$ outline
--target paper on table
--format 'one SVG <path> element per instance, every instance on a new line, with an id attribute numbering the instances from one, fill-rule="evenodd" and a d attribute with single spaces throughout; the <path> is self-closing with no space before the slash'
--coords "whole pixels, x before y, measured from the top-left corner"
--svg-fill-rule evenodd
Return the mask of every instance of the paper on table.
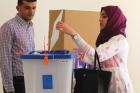
<path id="1" fill-rule="evenodd" d="M 53 30 L 50 44 L 50 50 L 52 50 L 52 49 L 56 43 L 59 37 L 59 32 L 56 28 L 56 26 L 57 22 L 61 21 L 63 14 L 63 10 L 61 10 L 60 14 L 58 16 L 55 21 L 53 26 Z"/>

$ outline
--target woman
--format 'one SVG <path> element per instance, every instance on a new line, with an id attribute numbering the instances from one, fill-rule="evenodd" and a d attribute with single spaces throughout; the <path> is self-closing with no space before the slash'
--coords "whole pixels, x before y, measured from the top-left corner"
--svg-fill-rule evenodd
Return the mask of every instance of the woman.
<path id="1" fill-rule="evenodd" d="M 101 65 L 103 70 L 111 71 L 112 72 L 112 76 L 109 89 L 109 93 L 133 93 L 132 86 L 129 76 L 127 66 L 128 48 L 127 38 L 125 30 L 126 26 L 126 18 L 118 6 L 106 6 L 101 8 L 100 19 L 99 18 L 100 26 L 100 32 L 96 41 L 96 48 L 91 47 L 89 44 L 87 44 L 85 40 L 72 28 L 67 24 L 62 22 L 58 22 L 58 23 L 56 26 L 57 29 L 71 36 L 73 36 L 72 37 L 74 41 L 83 52 L 85 53 L 83 61 L 84 59 L 86 63 L 93 64 L 94 56 L 95 52 L 95 48 L 99 56 L 99 61 L 100 59 Z"/>

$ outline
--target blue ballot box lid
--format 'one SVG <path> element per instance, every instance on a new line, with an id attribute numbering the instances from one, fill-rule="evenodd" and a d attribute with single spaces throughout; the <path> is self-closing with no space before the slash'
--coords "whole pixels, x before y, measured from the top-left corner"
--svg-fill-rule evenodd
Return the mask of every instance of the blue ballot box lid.
<path id="1" fill-rule="evenodd" d="M 75 55 L 73 54 L 69 54 L 71 53 L 67 50 L 54 50 L 50 51 L 33 51 L 27 54 L 25 54 L 21 55 L 21 59 L 44 59 L 44 53 L 46 52 L 48 56 L 48 59 L 68 59 L 75 58 Z"/>
<path id="2" fill-rule="evenodd" d="M 33 51 L 28 54 L 36 54 L 34 53 L 44 54 L 46 52 L 48 54 L 68 54 L 69 52 L 69 50 L 53 50 L 49 51 Z"/>

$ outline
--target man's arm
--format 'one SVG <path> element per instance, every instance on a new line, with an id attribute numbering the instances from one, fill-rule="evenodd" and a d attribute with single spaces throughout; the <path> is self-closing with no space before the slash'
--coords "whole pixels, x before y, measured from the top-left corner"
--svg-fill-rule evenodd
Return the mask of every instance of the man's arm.
<path id="1" fill-rule="evenodd" d="M 13 81 L 12 66 L 12 53 L 11 55 L 12 47 L 12 33 L 11 29 L 12 30 L 10 26 L 7 24 L 6 24 L 2 26 L 0 30 L 0 66 L 2 78 L 3 84 L 6 91 L 6 92 L 13 91 L 14 91 Z"/>

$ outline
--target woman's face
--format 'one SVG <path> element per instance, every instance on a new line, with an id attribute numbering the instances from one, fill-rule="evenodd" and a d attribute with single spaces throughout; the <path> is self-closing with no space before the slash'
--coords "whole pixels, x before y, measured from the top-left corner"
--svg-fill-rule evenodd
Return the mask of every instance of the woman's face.
<path id="1" fill-rule="evenodd" d="M 105 11 L 103 9 L 100 14 L 100 20 L 99 18 L 100 26 L 100 30 L 104 29 L 106 27 L 108 19 L 108 17 Z"/>

